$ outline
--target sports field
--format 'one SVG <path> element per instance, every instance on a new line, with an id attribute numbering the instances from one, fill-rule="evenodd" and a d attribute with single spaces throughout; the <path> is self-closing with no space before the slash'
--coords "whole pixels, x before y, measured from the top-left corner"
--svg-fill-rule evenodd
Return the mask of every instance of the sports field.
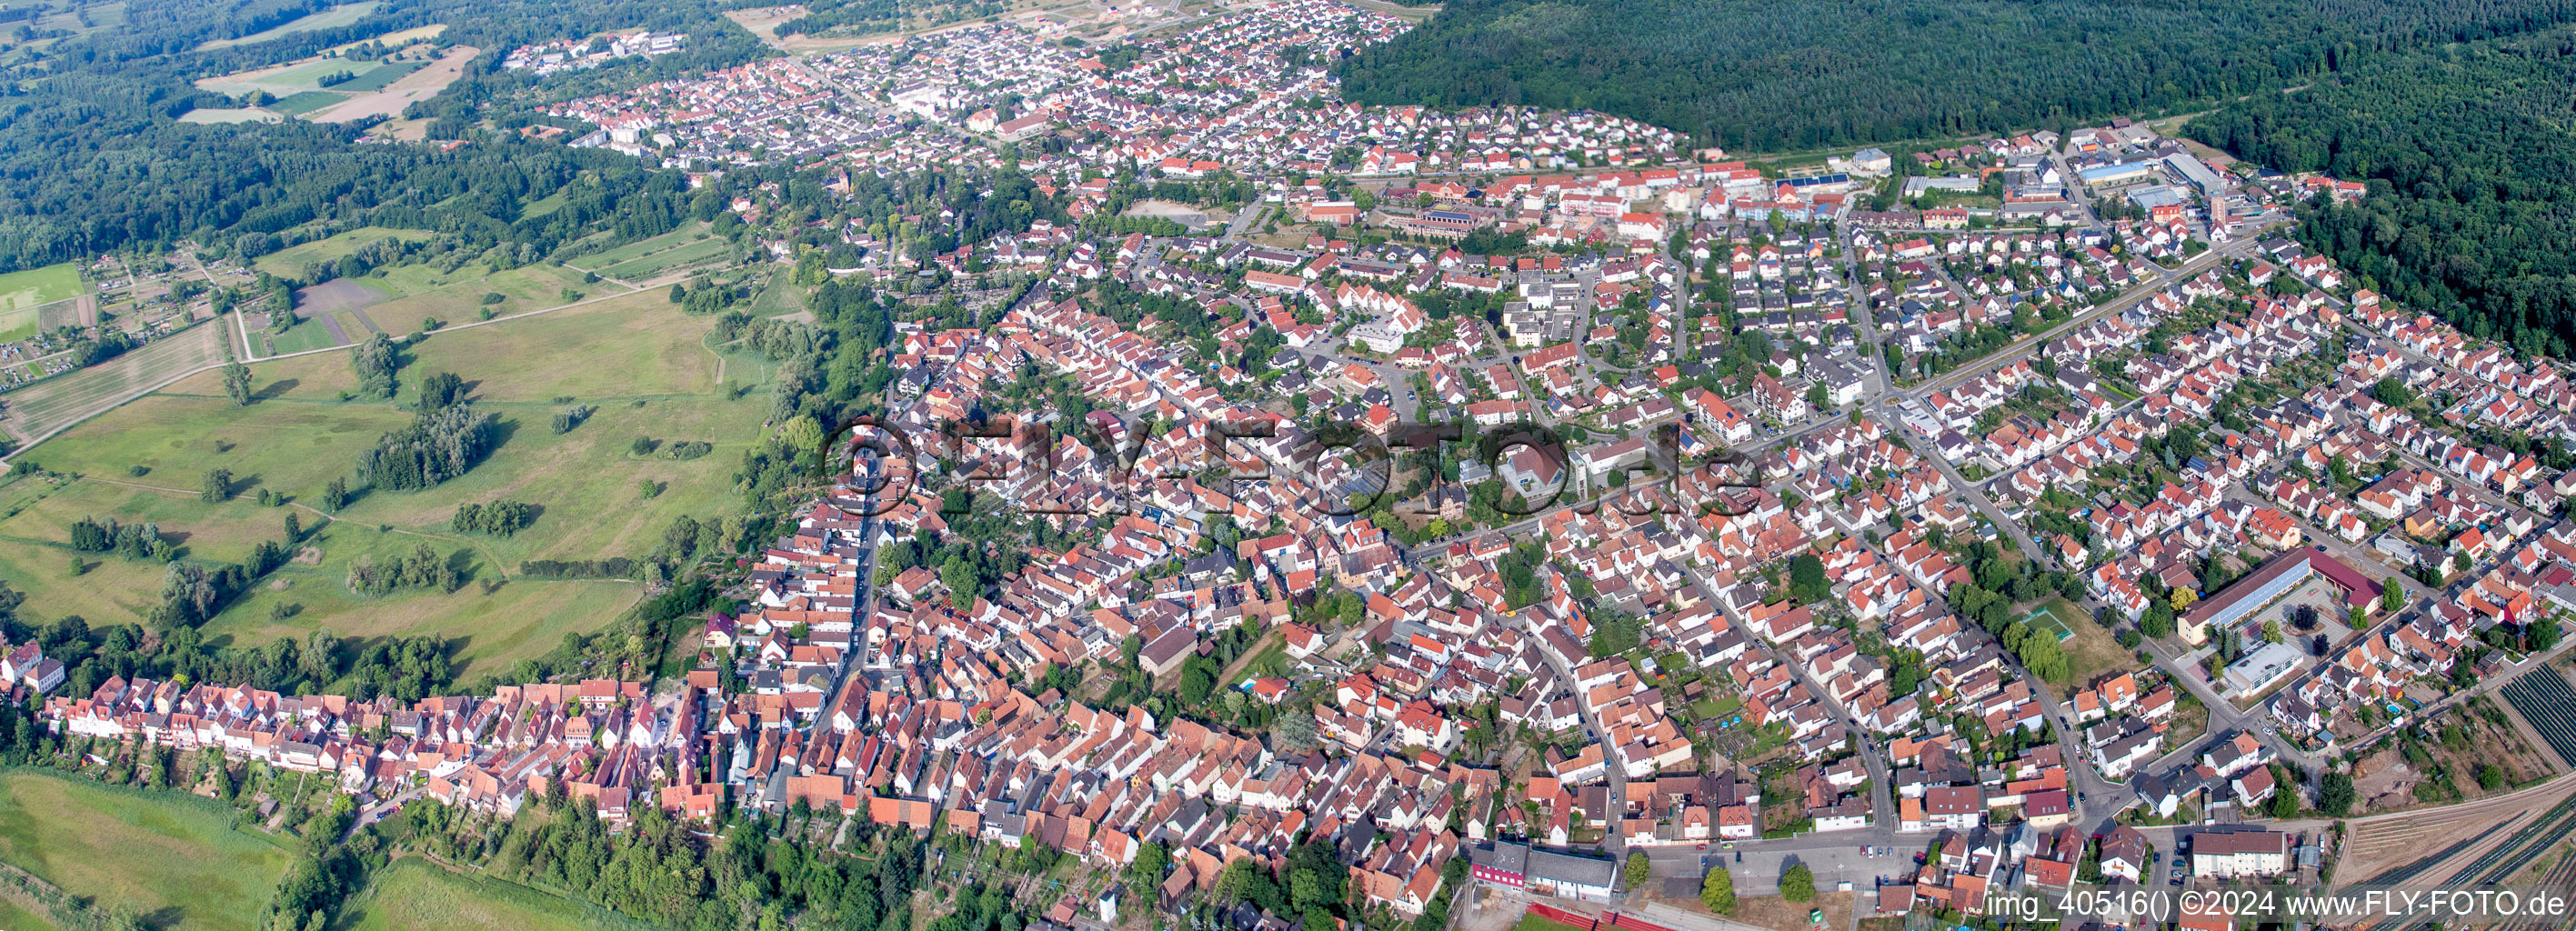
<path id="1" fill-rule="evenodd" d="M 232 828 L 230 811 L 213 802 L 174 794 L 120 790 L 24 770 L 0 774 L 0 860 L 27 870 L 73 894 L 108 908 L 125 907 L 149 916 L 152 927 L 217 931 L 249 931 L 259 926 L 259 915 L 291 858 L 286 850 L 263 837 Z"/>
<path id="2" fill-rule="evenodd" d="M 46 304 L 72 299 L 85 292 L 76 263 L 67 262 L 0 275 L 0 342 L 35 336 L 39 319 L 38 308 Z"/>

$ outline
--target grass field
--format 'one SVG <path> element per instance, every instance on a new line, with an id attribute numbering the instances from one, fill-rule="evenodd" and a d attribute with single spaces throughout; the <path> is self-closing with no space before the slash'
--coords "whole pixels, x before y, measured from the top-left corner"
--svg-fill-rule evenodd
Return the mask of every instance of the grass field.
<path id="1" fill-rule="evenodd" d="M 289 116 L 299 116 L 334 105 L 346 99 L 344 95 L 318 90 L 294 93 L 267 104 L 264 108 Z"/>
<path id="2" fill-rule="evenodd" d="M 369 42 L 379 43 L 390 49 L 399 49 L 411 43 L 438 37 L 447 30 L 446 24 L 439 23 L 385 33 L 367 40 L 336 46 L 326 52 L 343 53 Z"/>
<path id="3" fill-rule="evenodd" d="M 8 418 L 0 421 L 0 428 L 22 441 L 30 441 L 52 430 L 105 411 L 178 374 L 221 362 L 224 326 L 214 322 L 164 337 L 109 361 L 35 383 L 6 394 Z"/>
<path id="4" fill-rule="evenodd" d="M 296 323 L 285 334 L 269 338 L 264 355 L 277 355 L 331 347 L 340 344 L 331 337 L 329 330 L 318 322 L 309 320 Z"/>
<path id="5" fill-rule="evenodd" d="M 709 224 L 692 222 L 675 231 L 573 259 L 568 263 L 581 270 L 594 271 L 605 276 L 631 281 L 652 277 L 674 269 L 723 261 L 730 255 L 730 241 L 708 234 Z"/>
<path id="6" fill-rule="evenodd" d="M 152 927 L 220 931 L 256 929 L 259 915 L 291 856 L 271 840 L 230 827 L 230 813 L 214 803 L 190 797 L 115 790 L 30 771 L 12 771 L 0 776 L 0 858 L 104 907 L 128 906 L 145 914 Z"/>
<path id="7" fill-rule="evenodd" d="M 2059 597 L 2048 602 L 2034 612 L 2043 628 L 2061 628 L 2072 633 L 2060 642 L 2069 660 L 2073 686 L 2088 687 L 2101 678 L 2137 667 L 2135 653 L 2119 645 L 2111 631 L 2102 627 L 2071 602 Z"/>
<path id="8" fill-rule="evenodd" d="M 587 297 L 607 296 L 622 289 L 610 282 L 584 283 L 582 272 L 561 266 L 535 265 L 485 275 L 481 264 L 469 264 L 450 274 L 441 274 L 433 267 L 421 265 L 400 266 L 367 276 L 364 283 L 395 295 L 394 299 L 365 307 L 366 314 L 392 336 L 418 331 L 426 319 L 435 318 L 448 324 L 473 323 L 487 306 L 497 317 L 567 304 L 563 291 L 570 289 Z M 484 295 L 496 293 L 504 296 L 499 303 L 484 305 Z M 351 333 L 353 339 L 363 338 L 363 334 Z"/>
<path id="9" fill-rule="evenodd" d="M 732 242 L 718 237 L 709 238 L 679 245 L 637 258 L 594 270 L 604 276 L 632 282 L 651 278 L 671 271 L 727 262 L 732 254 Z"/>
<path id="10" fill-rule="evenodd" d="M 307 266 L 324 262 L 334 262 L 368 243 L 389 239 L 412 241 L 430 238 L 433 234 L 428 231 L 369 226 L 304 243 L 262 256 L 252 263 L 255 270 L 285 277 L 301 277 Z"/>
<path id="11" fill-rule="evenodd" d="M 5 928 L 11 931 L 59 931 L 58 926 L 33 913 L 24 910 L 4 900 L 0 900 L 0 928 Z"/>
<path id="12" fill-rule="evenodd" d="M 375 877 L 371 891 L 339 925 L 347 931 L 436 931 L 501 928 L 523 931 L 576 931 L 604 927 L 627 927 L 633 923 L 570 900 L 493 879 L 458 874 L 411 857 L 393 863 Z"/>
<path id="13" fill-rule="evenodd" d="M 297 33 L 339 27 L 354 24 L 373 12 L 381 4 L 376 0 L 361 0 L 361 2 L 339 5 L 326 10 L 308 15 L 264 31 L 234 39 L 211 40 L 200 45 L 197 49 L 201 51 L 261 42 Z"/>
<path id="14" fill-rule="evenodd" d="M 322 58 L 292 64 L 251 69 L 193 82 L 200 89 L 235 96 L 261 90 L 273 96 L 284 97 L 303 92 L 330 90 L 339 91 L 353 90 L 358 81 L 374 79 L 377 71 L 392 71 L 396 73 L 381 80 L 388 82 L 411 69 L 407 67 L 383 65 L 377 62 L 335 58 Z M 339 71 L 353 75 L 352 80 L 326 88 L 320 80 Z"/>
<path id="15" fill-rule="evenodd" d="M 64 263 L 0 275 L 0 342 L 27 338 L 36 334 L 40 319 L 39 308 L 47 304 L 71 299 L 82 295 L 84 288 L 76 263 Z"/>
<path id="16" fill-rule="evenodd" d="M 346 93 L 370 92 L 380 90 L 416 70 L 424 63 L 420 62 L 403 62 L 399 63 L 385 63 L 348 81 L 332 86 L 330 90 Z"/>
<path id="17" fill-rule="evenodd" d="M 772 273 L 766 286 L 760 290 L 747 312 L 757 317 L 781 316 L 806 310 L 801 289 L 787 283 L 792 272 L 782 269 Z"/>
<path id="18" fill-rule="evenodd" d="M 84 289 L 75 263 L 66 262 L 48 266 L 0 275 L 0 313 L 29 310 L 38 306 L 79 296 Z"/>
<path id="19" fill-rule="evenodd" d="M 261 108 L 197 108 L 179 117 L 180 122 L 208 124 L 234 124 L 252 122 L 275 122 L 283 118 L 280 114 Z"/>
<path id="20" fill-rule="evenodd" d="M 324 627 L 345 638 L 434 632 L 464 640 L 463 656 L 476 671 L 549 651 L 566 631 L 593 629 L 631 605 L 639 590 L 620 582 L 500 581 L 526 560 L 644 556 L 678 514 L 709 520 L 739 507 L 730 472 L 746 447 L 758 439 L 768 403 L 765 393 L 727 400 L 723 382 L 758 384 L 766 372 L 740 372 L 705 345 L 711 321 L 684 315 L 659 292 L 643 292 L 540 315 L 437 333 L 407 349 L 398 403 L 409 403 L 426 375 L 444 370 L 464 377 L 479 404 L 501 416 L 503 443 L 473 471 L 430 491 L 361 494 L 322 535 L 320 564 L 290 564 L 271 577 L 282 589 L 260 588 L 208 624 L 207 634 L 249 644 Z M 138 622 L 158 589 L 159 573 L 148 565 L 92 556 L 83 575 L 71 574 L 67 528 L 84 516 L 157 521 L 194 560 L 237 561 L 260 540 L 277 538 L 286 511 L 254 502 L 260 488 L 312 505 L 329 479 L 348 476 L 359 453 L 411 417 L 395 404 L 340 401 L 357 384 L 345 351 L 253 363 L 257 403 L 238 408 L 222 393 L 219 372 L 200 373 L 100 416 L 27 453 L 48 468 L 87 476 L 64 488 L 22 479 L 0 495 L 0 577 L 29 595 L 29 617 L 80 613 L 94 624 Z M 348 569 L 363 557 L 385 561 L 425 540 L 442 554 L 466 550 L 477 582 L 453 593 L 416 592 L 377 600 L 356 599 L 344 588 Z M 459 504 L 505 498 L 537 503 L 543 509 L 533 527 L 509 538 L 453 534 L 445 525 Z M 631 453 L 637 436 L 711 442 L 715 451 L 691 462 Z M 560 395 L 600 408 L 584 425 L 559 436 L 547 427 Z M 235 474 L 236 498 L 214 505 L 197 500 L 198 479 L 213 466 Z M 303 611 L 279 621 L 270 610 L 288 602 Z M 664 487 L 648 500 L 637 489 L 647 480 Z M 320 515 L 306 511 L 299 518 L 309 529 Z"/>

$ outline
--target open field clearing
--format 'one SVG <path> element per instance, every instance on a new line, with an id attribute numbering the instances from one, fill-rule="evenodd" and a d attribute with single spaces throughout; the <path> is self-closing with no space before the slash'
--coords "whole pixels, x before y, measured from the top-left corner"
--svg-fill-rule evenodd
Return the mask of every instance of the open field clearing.
<path id="1" fill-rule="evenodd" d="M 551 931 L 634 926 L 630 921 L 587 905 L 502 881 L 456 873 L 415 858 L 407 858 L 393 863 L 374 877 L 372 889 L 340 924 L 351 931 L 438 931 L 498 928 Z"/>
<path id="2" fill-rule="evenodd" d="M 48 266 L 0 275 L 0 341 L 19 340 L 35 335 L 41 319 L 40 309 L 49 304 L 68 301 L 83 296 L 85 289 L 75 264 L 66 262 Z"/>
<path id="3" fill-rule="evenodd" d="M 133 908 L 157 928 L 245 931 L 258 927 L 258 915 L 291 858 L 287 851 L 271 840 L 230 827 L 231 813 L 213 802 L 166 793 L 144 793 L 100 787 L 31 771 L 15 771 L 0 776 L 0 856 L 75 895 L 89 897 L 100 906 Z"/>
<path id="4" fill-rule="evenodd" d="M 607 277 L 633 282 L 700 265 L 728 262 L 732 259 L 731 241 L 709 234 L 709 224 L 691 222 L 672 232 L 571 259 L 567 264 L 581 270 L 595 272 Z"/>
<path id="5" fill-rule="evenodd" d="M 345 101 L 313 113 L 310 118 L 317 122 L 351 122 L 374 116 L 398 116 L 410 103 L 435 96 L 462 75 L 465 67 L 481 50 L 468 46 L 458 46 L 449 50 L 437 60 L 405 75 L 379 90 L 349 96 Z"/>
<path id="6" fill-rule="evenodd" d="M 434 235 L 430 231 L 369 226 L 352 230 L 321 239 L 303 243 L 262 256 L 251 263 L 254 269 L 275 275 L 300 278 L 306 275 L 308 266 L 335 261 L 369 243 L 389 239 L 407 241 L 425 240 Z"/>
<path id="7" fill-rule="evenodd" d="M 706 345 L 712 320 L 683 314 L 660 291 L 644 291 L 530 317 L 435 333 L 407 348 L 395 403 L 340 400 L 357 382 L 345 352 L 252 363 L 257 402 L 238 408 L 222 393 L 220 371 L 200 372 L 67 432 L 27 454 L 48 468 L 85 476 L 66 485 L 25 477 L 0 489 L 0 578 L 30 595 L 29 617 L 81 614 L 93 623 L 137 623 L 148 613 L 159 587 L 158 566 L 88 553 L 76 575 L 66 542 L 72 524 L 86 517 L 156 522 L 189 560 L 236 562 L 260 541 L 277 539 L 289 507 L 315 536 L 319 560 L 290 563 L 205 625 L 208 636 L 251 645 L 320 628 L 355 638 L 435 633 L 459 640 L 459 661 L 477 675 L 553 650 L 566 632 L 595 629 L 632 605 L 642 589 L 619 581 L 540 581 L 513 578 L 522 561 L 644 556 L 680 514 L 711 520 L 739 506 L 729 467 L 759 435 L 769 401 L 761 392 L 731 400 L 724 383 L 759 384 L 768 367 L 734 363 Z M 442 370 L 462 376 L 479 405 L 499 415 L 501 443 L 472 471 L 430 490 L 360 493 L 326 525 L 316 506 L 328 481 L 349 476 L 361 451 L 406 422 L 421 379 Z M 374 600 L 354 596 L 345 583 L 360 560 L 389 561 L 424 543 L 468 568 L 470 582 L 455 592 L 413 590 Z M 459 504 L 504 498 L 540 506 L 535 524 L 510 538 L 456 533 L 447 525 Z M 636 438 L 712 443 L 712 451 L 691 461 L 633 451 Z M 203 471 L 218 466 L 234 474 L 233 499 L 209 504 L 196 494 Z M 563 396 L 598 408 L 583 424 L 560 435 L 548 426 Z M 255 497 L 264 488 L 290 503 L 262 508 Z M 400 282 L 430 270 L 409 266 L 392 278 Z"/>
<path id="8" fill-rule="evenodd" d="M 651 278 L 668 273 L 712 265 L 731 264 L 735 256 L 732 241 L 717 237 L 709 238 L 679 245 L 630 260 L 594 270 L 603 276 L 632 282 Z"/>
<path id="9" fill-rule="evenodd" d="M 420 330 L 425 321 L 434 318 L 447 324 L 473 322 L 486 307 L 499 317 L 568 303 L 567 288 L 587 297 L 605 296 L 623 290 L 611 282 L 583 283 L 581 273 L 559 266 L 530 266 L 481 277 L 449 277 L 432 275 L 436 270 L 425 266 L 405 266 L 386 270 L 385 276 L 370 276 L 362 281 L 366 286 L 392 293 L 392 299 L 363 306 L 364 315 L 390 335 L 399 336 Z M 481 265 L 468 265 L 459 274 L 481 271 Z M 497 303 L 483 303 L 489 294 L 503 295 Z M 351 339 L 365 339 L 366 333 L 351 332 Z"/>
<path id="10" fill-rule="evenodd" d="M 365 78 L 377 71 L 390 67 L 400 70 L 400 65 L 388 66 L 377 62 L 332 58 L 321 58 L 250 70 L 195 81 L 194 85 L 200 89 L 237 97 L 257 90 L 281 98 L 304 92 L 348 88 L 347 82 L 326 88 L 321 79 L 334 74 L 345 73 L 352 75 L 352 81 Z"/>
<path id="11" fill-rule="evenodd" d="M 361 0 L 361 2 L 339 5 L 326 10 L 308 15 L 267 30 L 235 39 L 212 40 L 201 44 L 198 50 L 208 50 L 257 43 L 297 33 L 351 25 L 371 14 L 380 6 L 379 0 Z"/>
<path id="12" fill-rule="evenodd" d="M 253 122 L 276 122 L 285 118 L 282 114 L 263 108 L 199 108 L 182 115 L 179 120 L 183 122 L 205 124 L 233 124 Z"/>
<path id="13" fill-rule="evenodd" d="M 326 54 L 340 54 L 372 42 L 390 49 L 398 49 L 413 43 L 436 38 L 444 33 L 448 27 L 444 22 L 384 33 L 369 40 L 349 43 L 325 50 Z"/>
<path id="14" fill-rule="evenodd" d="M 387 63 L 345 82 L 332 86 L 331 90 L 346 94 L 369 92 L 382 90 L 426 64 L 422 62 L 394 62 Z"/>
<path id="15" fill-rule="evenodd" d="M 0 396 L 6 403 L 7 419 L 0 419 L 0 428 L 25 444 L 54 431 L 115 407 L 172 378 L 222 361 L 226 327 L 211 323 L 169 335 L 96 366 L 50 378 Z"/>

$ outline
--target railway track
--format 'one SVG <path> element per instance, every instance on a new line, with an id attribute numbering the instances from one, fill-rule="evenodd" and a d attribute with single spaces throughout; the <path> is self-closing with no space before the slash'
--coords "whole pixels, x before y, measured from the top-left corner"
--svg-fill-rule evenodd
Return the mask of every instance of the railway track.
<path id="1" fill-rule="evenodd" d="M 2562 801 L 2463 868 L 2450 874 L 2442 885 L 2457 887 L 2487 885 L 2511 876 L 2541 854 L 2551 849 L 2576 830 L 2576 796 Z M 2420 931 L 2431 923 L 2430 919 L 2408 916 L 2383 921 L 2371 926 L 2369 931 Z"/>
<path id="2" fill-rule="evenodd" d="M 2425 871 L 2453 857 L 2461 851 L 2482 841 L 2510 823 L 2508 819 L 2499 822 L 2474 836 L 2454 843 L 2430 855 L 2363 880 L 2361 885 L 2394 885 L 2406 882 Z"/>
<path id="3" fill-rule="evenodd" d="M 2563 858 L 2544 875 L 2538 884 L 2543 888 L 2557 894 L 2563 894 L 2576 888 L 2576 854 Z M 2500 926 L 2496 931 L 2560 931 L 2560 921 L 2552 918 L 2534 918 L 2518 921 L 2508 922 Z"/>

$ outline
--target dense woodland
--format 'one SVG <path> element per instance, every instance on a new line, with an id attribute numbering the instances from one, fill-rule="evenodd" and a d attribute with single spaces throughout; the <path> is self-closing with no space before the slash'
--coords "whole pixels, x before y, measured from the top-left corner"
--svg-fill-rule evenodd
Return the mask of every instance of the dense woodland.
<path id="1" fill-rule="evenodd" d="M 2272 168 L 2370 180 L 2372 195 L 2343 206 L 2314 201 L 2302 208 L 2301 238 L 2404 306 L 2441 314 L 2471 335 L 2509 341 L 2524 352 L 2566 356 L 2576 338 L 2576 137 L 2570 136 L 2569 119 L 2576 110 L 2576 29 L 2559 29 L 2515 39 L 2447 46 L 2411 55 L 2382 57 L 2291 95 L 2263 95 L 2191 121 L 2187 134 Z"/>
<path id="2" fill-rule="evenodd" d="M 568 91 L 530 88 L 531 78 L 499 69 L 500 58 L 518 44 L 609 29 L 646 27 L 687 31 L 693 36 L 684 54 L 643 58 L 602 72 L 662 74 L 732 65 L 765 54 L 757 42 L 698 0 L 643 0 L 574 4 L 403 0 L 356 24 L 219 50 L 190 51 L 206 40 L 237 37 L 274 26 L 328 4 L 148 0 L 126 4 L 129 26 L 70 39 L 0 76 L 0 272 L 47 264 L 91 253 L 192 239 L 220 255 L 251 234 L 274 234 L 318 218 L 346 228 L 372 223 L 449 232 L 477 251 L 495 248 L 514 265 L 553 252 L 610 217 L 636 213 L 676 219 L 686 210 L 679 178 L 648 171 L 627 157 L 469 128 L 478 105 Z M 234 106 L 232 98 L 192 88 L 191 80 L 286 61 L 392 30 L 436 22 L 450 24 L 441 41 L 482 49 L 462 80 L 411 115 L 434 118 L 432 137 L 473 138 L 477 144 L 445 153 L 421 146 L 357 145 L 358 127 L 291 121 L 270 124 L 198 125 L 175 120 L 193 108 Z M 541 217 L 522 217 L 524 207 L 561 191 L 566 207 Z M 502 129 L 527 118 L 496 113 Z"/>
<path id="3" fill-rule="evenodd" d="M 1867 0 L 1852 4 L 1807 0 L 1454 0 L 1419 29 L 1344 61 L 1344 92 L 1363 103 L 1588 108 L 1647 121 L 1732 148 L 1772 151 L 2042 127 L 2112 115 L 2129 115 L 2290 85 L 2347 67 L 2379 51 L 2520 33 L 2576 19 L 2576 3 L 2427 0 L 2104 0 L 2071 4 L 1999 0 Z"/>

